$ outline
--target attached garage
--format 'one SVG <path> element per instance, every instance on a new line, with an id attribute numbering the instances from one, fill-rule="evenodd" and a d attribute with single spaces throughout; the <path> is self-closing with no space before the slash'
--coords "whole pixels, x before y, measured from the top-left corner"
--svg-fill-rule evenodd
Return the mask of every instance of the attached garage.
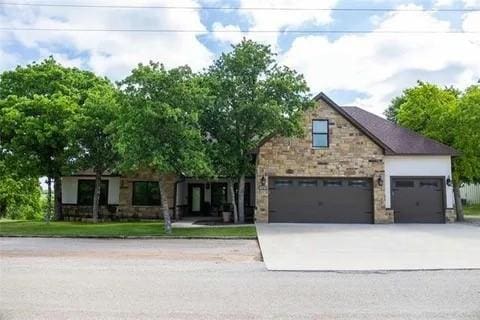
<path id="1" fill-rule="evenodd" d="M 286 178 L 277 177 L 269 179 L 269 222 L 286 223 L 373 223 L 373 188 L 371 179 L 319 178 Z"/>
<path id="2" fill-rule="evenodd" d="M 394 211 L 394 219 L 395 223 L 445 223 L 444 186 L 443 178 L 413 177 L 392 177 L 391 186 L 391 195 L 392 207 Z"/>

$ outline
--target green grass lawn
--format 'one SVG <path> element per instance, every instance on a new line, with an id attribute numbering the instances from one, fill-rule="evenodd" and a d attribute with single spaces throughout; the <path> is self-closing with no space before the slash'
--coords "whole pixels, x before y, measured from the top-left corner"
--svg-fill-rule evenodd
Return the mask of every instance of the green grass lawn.
<path id="1" fill-rule="evenodd" d="M 222 227 L 174 228 L 171 235 L 165 235 L 163 222 L 113 222 L 93 224 L 94 223 L 66 222 L 52 222 L 48 224 L 38 221 L 19 221 L 5 220 L 0 222 L 0 235 L 7 236 L 67 236 L 71 237 L 78 236 L 120 237 L 133 236 L 163 236 L 167 237 L 171 236 L 184 237 L 256 237 L 256 230 L 254 226 Z"/>
<path id="2" fill-rule="evenodd" d="M 480 205 L 472 205 L 468 206 L 465 206 L 464 209 L 464 215 L 469 216 L 471 216 L 480 217 Z"/>

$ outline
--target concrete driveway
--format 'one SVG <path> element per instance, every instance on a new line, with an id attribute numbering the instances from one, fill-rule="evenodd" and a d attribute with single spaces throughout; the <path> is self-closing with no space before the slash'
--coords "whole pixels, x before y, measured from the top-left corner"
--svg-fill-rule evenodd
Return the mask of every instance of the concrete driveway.
<path id="1" fill-rule="evenodd" d="M 480 227 L 463 224 L 447 224 L 443 225 L 421 224 L 361 225 L 339 224 L 257 224 L 258 237 L 262 253 L 267 269 L 272 270 L 319 271 L 414 270 L 461 269 L 480 269 Z"/>

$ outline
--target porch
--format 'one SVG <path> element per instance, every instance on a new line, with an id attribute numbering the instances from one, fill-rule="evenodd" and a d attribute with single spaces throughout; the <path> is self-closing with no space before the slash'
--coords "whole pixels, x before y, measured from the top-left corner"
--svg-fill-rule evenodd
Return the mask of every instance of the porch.
<path id="1" fill-rule="evenodd" d="M 186 178 L 182 181 L 176 182 L 175 192 L 174 215 L 175 219 L 180 220 L 189 219 L 207 223 L 222 222 L 222 211 L 233 211 L 232 205 L 234 196 L 236 202 L 238 203 L 238 183 L 233 183 L 234 195 L 232 196 L 229 190 L 231 182 L 226 179 L 205 180 L 205 179 Z M 255 191 L 254 178 L 247 178 L 245 182 L 245 191 L 244 195 L 245 211 L 245 218 L 246 222 L 254 222 Z"/>

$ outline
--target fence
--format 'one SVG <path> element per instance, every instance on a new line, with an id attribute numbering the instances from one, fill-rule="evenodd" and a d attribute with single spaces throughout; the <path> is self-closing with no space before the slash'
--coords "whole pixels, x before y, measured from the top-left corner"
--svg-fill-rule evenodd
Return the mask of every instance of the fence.
<path id="1" fill-rule="evenodd" d="M 465 199 L 467 204 L 480 204 L 480 184 L 467 184 L 462 187 L 461 187 L 460 191 L 462 200 Z"/>

